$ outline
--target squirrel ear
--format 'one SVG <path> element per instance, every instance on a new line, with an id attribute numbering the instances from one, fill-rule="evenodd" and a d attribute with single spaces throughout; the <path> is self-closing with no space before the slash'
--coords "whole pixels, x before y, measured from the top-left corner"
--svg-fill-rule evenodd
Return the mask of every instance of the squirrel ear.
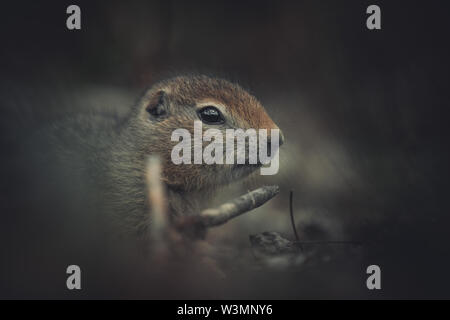
<path id="1" fill-rule="evenodd" d="M 166 94 L 164 91 L 160 90 L 152 96 L 146 108 L 146 111 L 151 115 L 156 118 L 162 117 L 163 116 L 167 113 L 166 104 Z"/>

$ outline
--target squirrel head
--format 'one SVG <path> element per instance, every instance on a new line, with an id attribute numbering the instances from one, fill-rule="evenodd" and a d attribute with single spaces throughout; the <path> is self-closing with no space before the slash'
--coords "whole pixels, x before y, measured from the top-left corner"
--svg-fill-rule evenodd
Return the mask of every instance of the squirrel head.
<path id="1" fill-rule="evenodd" d="M 148 155 L 158 155 L 162 161 L 163 169 L 163 174 L 162 178 L 169 188 L 182 191 L 206 190 L 214 188 L 248 176 L 262 165 L 259 160 L 257 164 L 250 164 L 246 150 L 245 164 L 228 164 L 225 160 L 226 140 L 226 129 L 241 129 L 245 131 L 249 129 L 266 129 L 268 138 L 267 143 L 270 144 L 271 129 L 279 129 L 266 112 L 258 100 L 238 85 L 225 80 L 199 75 L 201 76 L 181 76 L 160 82 L 149 89 L 140 100 L 133 118 L 134 138 L 138 140 L 137 144 L 142 153 Z M 209 129 L 216 129 L 222 133 L 223 141 L 223 164 L 206 164 L 203 160 L 201 164 L 194 164 L 194 121 L 201 121 L 203 133 Z M 172 150 L 180 141 L 172 141 L 172 133 L 177 129 L 186 129 L 192 138 L 191 151 L 192 159 L 190 163 L 175 164 L 172 159 Z M 218 142 L 212 137 L 212 141 L 202 141 L 203 149 L 213 141 Z M 284 138 L 280 130 L 279 135 L 279 145 L 283 144 Z M 235 142 L 235 155 L 237 151 Z M 246 142 L 247 150 L 248 138 Z"/>

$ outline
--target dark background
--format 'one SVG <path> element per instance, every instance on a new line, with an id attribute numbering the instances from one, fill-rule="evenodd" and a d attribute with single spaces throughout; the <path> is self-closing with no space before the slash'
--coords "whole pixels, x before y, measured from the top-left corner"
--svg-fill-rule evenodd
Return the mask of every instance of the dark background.
<path id="1" fill-rule="evenodd" d="M 31 260 L 39 261 L 33 268 L 46 268 L 45 261 L 20 254 L 22 241 L 30 237 L 28 221 L 35 214 L 33 208 L 26 208 L 24 193 L 26 181 L 15 157 L 22 139 L 60 114 L 79 111 L 69 102 L 82 99 L 90 87 L 103 94 L 102 101 L 131 101 L 147 86 L 164 77 L 185 72 L 205 72 L 238 81 L 260 99 L 287 137 L 279 175 L 273 178 L 284 190 L 273 204 L 282 211 L 287 209 L 288 190 L 294 190 L 299 221 L 309 221 L 311 215 L 321 217 L 338 225 L 336 236 L 364 242 L 364 254 L 353 264 L 345 253 L 326 267 L 320 264 L 299 273 L 297 282 L 280 282 L 266 292 L 230 290 L 224 296 L 203 294 L 197 297 L 296 298 L 450 298 L 450 251 L 448 189 L 448 138 L 449 6 L 446 1 L 259 1 L 76 1 L 82 12 L 82 30 L 70 31 L 65 28 L 66 7 L 73 2 L 25 1 L 2 4 L 0 20 L 0 98 L 2 111 L 1 130 L 1 226 L 2 238 L 0 298 L 40 297 L 40 289 L 28 290 L 30 283 L 18 285 L 14 278 L 29 271 Z M 370 263 L 382 267 L 382 291 L 373 293 L 365 289 L 365 269 Z M 366 7 L 377 3 L 382 9 L 382 30 L 371 31 L 366 28 Z M 305 227 L 303 233 L 314 239 L 314 231 Z M 43 297 L 59 295 L 51 293 Z"/>

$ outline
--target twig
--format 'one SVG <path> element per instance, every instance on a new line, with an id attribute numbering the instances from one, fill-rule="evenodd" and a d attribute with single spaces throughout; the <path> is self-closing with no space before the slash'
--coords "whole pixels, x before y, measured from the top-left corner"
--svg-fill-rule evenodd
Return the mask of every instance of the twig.
<path id="1" fill-rule="evenodd" d="M 224 203 L 218 207 L 214 208 L 205 209 L 198 215 L 178 217 L 175 222 L 176 228 L 178 230 L 186 236 L 192 239 L 203 239 L 205 236 L 208 228 L 219 226 L 224 224 L 230 220 L 254 209 L 262 205 L 274 197 L 279 193 L 279 186 L 264 186 L 259 188 L 232 200 Z"/>
<path id="2" fill-rule="evenodd" d="M 151 156 L 147 159 L 146 168 L 146 176 L 147 190 L 149 205 L 149 212 L 148 235 L 151 241 L 151 246 L 155 252 L 154 256 L 161 260 L 159 262 L 168 260 L 172 250 L 180 243 L 180 236 L 177 232 L 169 219 L 166 189 L 161 179 L 162 165 L 159 157 L 155 156 Z"/>
<path id="3" fill-rule="evenodd" d="M 290 214 L 292 227 L 295 235 L 295 237 L 297 241 L 300 241 L 299 238 L 296 228 L 295 221 L 294 222 L 293 205 L 293 191 L 290 191 Z"/>
<path id="4" fill-rule="evenodd" d="M 147 189 L 151 215 L 150 234 L 156 240 L 162 240 L 165 232 L 169 224 L 167 213 L 167 205 L 164 185 L 161 181 L 161 173 L 162 169 L 160 160 L 157 156 L 152 156 L 147 159 L 146 170 L 146 175 Z"/>
<path id="5" fill-rule="evenodd" d="M 221 225 L 236 217 L 259 207 L 274 197 L 279 193 L 279 186 L 264 186 L 223 204 L 216 208 L 207 209 L 202 211 L 198 218 L 198 222 L 207 228 Z"/>
<path id="6" fill-rule="evenodd" d="M 303 248 L 298 235 L 295 223 L 293 211 L 293 192 L 291 189 L 290 194 L 290 214 L 292 227 L 295 235 L 296 240 L 299 244 L 301 250 L 303 251 Z"/>

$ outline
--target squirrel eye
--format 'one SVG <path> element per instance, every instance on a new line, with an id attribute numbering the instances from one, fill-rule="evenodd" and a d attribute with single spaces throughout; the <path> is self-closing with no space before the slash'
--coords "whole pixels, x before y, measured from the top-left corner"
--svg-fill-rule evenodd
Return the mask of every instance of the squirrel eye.
<path id="1" fill-rule="evenodd" d="M 224 118 L 221 113 L 216 107 L 211 106 L 207 106 L 198 111 L 199 118 L 205 123 L 208 124 L 221 124 L 225 122 Z"/>

